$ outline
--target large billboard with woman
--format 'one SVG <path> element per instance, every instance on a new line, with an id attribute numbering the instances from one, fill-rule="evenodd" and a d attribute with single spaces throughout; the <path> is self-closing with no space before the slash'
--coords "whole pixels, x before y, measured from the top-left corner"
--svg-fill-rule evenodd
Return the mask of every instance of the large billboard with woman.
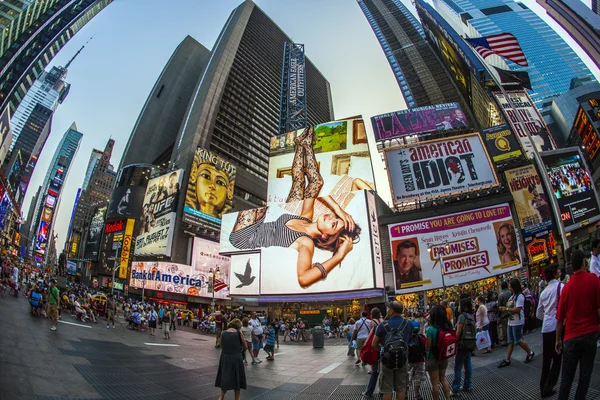
<path id="1" fill-rule="evenodd" d="M 512 271 L 522 267 L 522 258 L 519 252 L 518 239 L 509 205 L 505 203 L 494 206 L 441 216 L 389 225 L 390 242 L 392 254 L 395 291 L 399 294 L 427 290 L 469 282 Z"/>
<path id="2" fill-rule="evenodd" d="M 361 118 L 318 125 L 272 138 L 267 206 L 225 215 L 222 222 L 221 239 L 221 253 L 234 254 L 261 254 L 254 256 L 252 270 L 260 273 L 260 295 L 275 295 L 323 293 L 375 289 L 380 284 L 376 281 L 371 235 L 371 213 L 376 222 L 376 212 L 370 213 L 368 198 L 374 182 L 367 144 L 361 138 Z M 245 271 L 245 264 L 241 261 L 238 273 Z"/>
<path id="3" fill-rule="evenodd" d="M 221 217 L 233 207 L 233 197 L 236 173 L 235 166 L 206 149 L 198 148 L 194 156 L 187 187 L 184 209 L 183 222 L 203 226 L 208 222 L 216 227 L 221 223 Z"/>

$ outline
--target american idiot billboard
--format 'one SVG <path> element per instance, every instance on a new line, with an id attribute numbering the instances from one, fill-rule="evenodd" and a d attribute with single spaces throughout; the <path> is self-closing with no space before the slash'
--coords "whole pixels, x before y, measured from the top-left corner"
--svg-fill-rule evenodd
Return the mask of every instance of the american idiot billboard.
<path id="1" fill-rule="evenodd" d="M 447 196 L 458 193 L 471 191 L 499 184 L 497 178 L 479 134 L 465 135 L 393 147 L 385 149 L 385 160 L 394 204 L 400 204 L 418 199 Z"/>
<path id="2" fill-rule="evenodd" d="M 374 116 L 371 119 L 374 135 L 376 141 L 381 141 L 393 139 L 411 135 L 415 135 L 438 131 L 467 128 L 469 123 L 458 102 L 447 103 L 402 110 Z"/>

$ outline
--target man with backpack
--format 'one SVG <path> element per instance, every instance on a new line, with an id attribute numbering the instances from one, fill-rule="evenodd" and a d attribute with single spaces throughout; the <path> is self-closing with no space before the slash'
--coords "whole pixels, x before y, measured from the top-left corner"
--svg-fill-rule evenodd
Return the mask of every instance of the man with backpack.
<path id="1" fill-rule="evenodd" d="M 468 392 L 472 389 L 472 366 L 471 361 L 472 353 L 477 349 L 476 344 L 476 325 L 474 320 L 472 303 L 470 298 L 464 298 L 460 300 L 459 311 L 460 313 L 457 320 L 456 335 L 458 346 L 457 352 L 455 357 L 454 372 L 454 380 L 452 384 L 452 396 L 457 396 L 461 391 Z M 462 385 L 462 371 L 464 365 L 465 375 L 464 385 Z"/>
<path id="2" fill-rule="evenodd" d="M 378 326 L 373 341 L 373 348 L 381 352 L 380 391 L 383 395 L 383 400 L 391 400 L 395 391 L 398 400 L 405 400 L 408 386 L 408 343 L 410 340 L 413 329 L 411 321 L 402 318 L 403 306 L 400 302 L 395 301 L 386 303 L 387 311 L 386 321 Z"/>
<path id="3" fill-rule="evenodd" d="M 421 334 L 419 334 L 420 328 L 420 323 L 416 321 L 412 321 L 413 330 L 410 341 L 408 343 L 408 363 L 409 381 L 414 383 L 415 400 L 422 400 L 422 397 L 420 393 L 420 387 L 426 380 L 425 362 L 426 348 L 426 338 Z"/>
<path id="4" fill-rule="evenodd" d="M 366 311 L 362 311 L 362 316 L 355 324 L 355 328 L 353 334 L 353 340 L 356 340 L 356 353 L 358 358 L 355 364 L 357 365 L 361 363 L 360 352 L 366 341 L 370 332 L 371 320 L 367 318 L 368 314 Z M 364 362 L 362 365 L 365 366 Z"/>

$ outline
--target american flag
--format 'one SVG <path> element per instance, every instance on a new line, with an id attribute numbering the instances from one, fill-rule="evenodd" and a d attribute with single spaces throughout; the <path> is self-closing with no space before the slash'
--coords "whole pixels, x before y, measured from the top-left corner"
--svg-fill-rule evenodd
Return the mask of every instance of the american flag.
<path id="1" fill-rule="evenodd" d="M 214 282 L 214 291 L 217 292 L 228 287 L 228 285 L 221 280 L 217 279 L 215 279 Z"/>
<path id="2" fill-rule="evenodd" d="M 528 63 L 524 54 L 515 36 L 509 33 L 501 33 L 479 38 L 470 38 L 466 40 L 484 59 L 493 54 L 496 54 L 513 62 L 520 66 L 527 67 Z"/>

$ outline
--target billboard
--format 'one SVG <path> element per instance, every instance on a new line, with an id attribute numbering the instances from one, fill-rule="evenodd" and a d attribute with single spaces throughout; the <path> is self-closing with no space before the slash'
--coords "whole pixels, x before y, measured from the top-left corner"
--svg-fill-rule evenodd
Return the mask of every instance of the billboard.
<path id="1" fill-rule="evenodd" d="M 127 218 L 140 219 L 145 190 L 145 186 L 121 186 L 116 188 L 112 191 L 106 215 L 106 219 L 121 218 L 125 219 Z"/>
<path id="2" fill-rule="evenodd" d="M 509 188 L 512 193 L 517 214 L 522 231 L 523 237 L 529 236 L 552 227 L 552 210 L 550 200 L 547 196 L 542 185 L 542 181 L 534 165 L 525 166 L 505 171 L 506 178 Z"/>
<path id="3" fill-rule="evenodd" d="M 221 217 L 233 207 L 233 196 L 235 183 L 236 169 L 232 164 L 206 149 L 197 148 L 194 156 L 187 187 L 183 218 L 183 222 L 204 227 L 206 222 L 217 227 L 221 222 Z"/>
<path id="4" fill-rule="evenodd" d="M 212 298 L 213 294 L 210 290 L 211 277 L 209 271 L 211 267 L 197 266 L 192 266 L 167 262 L 133 262 L 131 267 L 130 280 L 130 286 L 139 289 L 153 290 L 180 294 L 188 296 L 195 296 Z M 215 299 L 227 299 L 229 295 L 228 284 L 229 286 L 229 268 L 223 268 L 215 277 Z"/>
<path id="5" fill-rule="evenodd" d="M 217 271 L 214 282 L 215 290 L 215 298 L 229 298 L 230 288 L 231 260 L 229 256 L 220 255 L 219 250 L 220 246 L 219 243 L 195 237 L 194 240 L 192 258 L 192 267 L 195 272 L 204 275 L 210 275 L 210 270 Z M 212 290 L 210 287 L 200 288 L 197 296 L 212 296 Z"/>
<path id="6" fill-rule="evenodd" d="M 578 142 L 584 145 L 591 161 L 594 162 L 600 148 L 600 139 L 597 132 L 584 109 L 580 105 L 572 127 L 570 135 L 577 135 L 579 138 Z M 596 99 L 590 99 L 590 104 L 597 104 Z"/>
<path id="7" fill-rule="evenodd" d="M 49 229 L 50 225 L 48 222 L 41 220 L 36 238 L 36 243 L 35 248 L 39 253 L 44 254 L 49 238 L 49 233 L 50 235 Z"/>
<path id="8" fill-rule="evenodd" d="M 233 254 L 231 257 L 231 276 L 232 284 L 230 287 L 230 294 L 233 296 L 245 296 L 243 295 L 258 296 L 260 293 L 260 277 L 261 257 L 260 253 L 249 253 L 247 254 Z"/>
<path id="9" fill-rule="evenodd" d="M 380 141 L 437 131 L 466 128 L 469 124 L 464 113 L 458 103 L 454 102 L 448 103 L 409 109 L 373 116 L 371 120 L 376 141 Z"/>
<path id="10" fill-rule="evenodd" d="M 393 147 L 385 149 L 385 160 L 394 204 L 400 204 L 412 200 L 446 196 L 492 186 L 497 184 L 497 178 L 479 134 L 465 135 Z"/>
<path id="11" fill-rule="evenodd" d="M 139 221 L 138 232 L 134 254 L 139 256 L 160 255 L 170 256 L 173 235 L 173 231 L 175 224 L 177 203 L 183 177 L 183 170 L 176 170 L 156 178 L 150 180 L 148 183 L 142 206 L 142 215 Z"/>
<path id="12" fill-rule="evenodd" d="M 519 143 L 507 124 L 503 124 L 495 126 L 481 130 L 481 134 L 491 158 L 497 164 L 523 156 L 523 152 Z"/>
<path id="13" fill-rule="evenodd" d="M 88 260 L 98 261 L 98 259 L 102 237 L 104 227 L 105 215 L 107 208 L 108 207 L 104 206 L 96 209 L 89 226 L 84 253 L 84 258 Z"/>
<path id="14" fill-rule="evenodd" d="M 296 43 L 286 42 L 284 45 L 284 56 L 283 77 L 286 85 L 282 85 L 282 89 L 280 113 L 280 132 L 286 132 L 306 126 L 307 111 L 306 100 L 306 90 L 305 83 L 306 79 L 304 45 Z"/>
<path id="15" fill-rule="evenodd" d="M 73 232 L 71 238 L 70 246 L 68 250 L 68 257 L 71 258 L 78 258 L 79 254 L 79 248 L 81 240 L 81 236 L 79 233 Z"/>
<path id="16" fill-rule="evenodd" d="M 517 136 L 522 147 L 529 158 L 533 158 L 535 150 L 538 152 L 552 150 L 556 148 L 554 141 L 548 130 L 546 124 L 528 95 L 525 91 L 506 91 L 506 95 L 500 92 L 494 92 L 493 94 L 500 106 L 510 125 Z M 528 137 L 528 133 L 531 138 Z"/>
<path id="17" fill-rule="evenodd" d="M 427 290 L 479 280 L 518 269 L 522 266 L 522 258 L 519 252 L 519 245 L 509 204 L 505 203 L 494 206 L 430 218 L 388 225 L 392 255 L 395 290 L 398 294 Z"/>
<path id="18" fill-rule="evenodd" d="M 67 274 L 74 275 L 76 274 L 77 269 L 77 265 L 75 260 L 68 260 L 66 264 L 66 270 Z"/>
<path id="19" fill-rule="evenodd" d="M 131 250 L 131 247 L 133 239 L 133 234 L 135 223 L 135 219 L 126 219 L 126 225 L 125 230 L 123 236 L 120 254 L 120 260 L 118 273 L 118 277 L 122 279 L 126 279 L 127 275 Z"/>
<path id="20" fill-rule="evenodd" d="M 59 195 L 62 187 L 64 183 L 64 172 L 62 168 L 58 168 L 55 173 L 55 175 L 51 181 L 49 187 L 49 191 L 52 191 L 54 194 Z"/>
<path id="21" fill-rule="evenodd" d="M 546 172 L 547 178 L 560 212 L 564 230 L 568 232 L 578 228 L 583 224 L 590 223 L 600 219 L 600 211 L 596 194 L 586 166 L 577 148 L 570 148 L 558 151 L 539 154 L 543 165 L 539 167 Z"/>
<path id="22" fill-rule="evenodd" d="M 54 208 L 56 204 L 56 197 L 50 194 L 48 194 L 46 198 L 45 204 L 47 207 Z"/>
<path id="23" fill-rule="evenodd" d="M 41 218 L 44 221 L 50 223 L 52 220 L 53 213 L 53 209 L 48 207 L 44 207 L 42 211 Z"/>

